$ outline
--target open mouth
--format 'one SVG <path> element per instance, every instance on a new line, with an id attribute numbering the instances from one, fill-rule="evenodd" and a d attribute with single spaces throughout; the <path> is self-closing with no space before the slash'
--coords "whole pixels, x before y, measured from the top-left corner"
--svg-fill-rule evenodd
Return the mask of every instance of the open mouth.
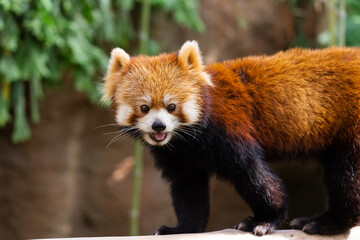
<path id="1" fill-rule="evenodd" d="M 167 135 L 167 133 L 163 132 L 157 132 L 153 133 L 149 133 L 150 138 L 154 141 L 157 142 L 161 142 L 166 139 Z"/>

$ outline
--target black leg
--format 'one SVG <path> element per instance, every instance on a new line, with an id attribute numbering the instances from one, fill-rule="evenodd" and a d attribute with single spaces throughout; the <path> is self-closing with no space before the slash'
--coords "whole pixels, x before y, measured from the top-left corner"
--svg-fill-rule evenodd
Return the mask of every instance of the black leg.
<path id="1" fill-rule="evenodd" d="M 254 217 L 248 217 L 238 224 L 235 228 L 245 231 L 252 232 L 256 235 L 262 235 L 272 233 L 286 219 L 287 213 L 286 197 L 280 179 L 274 174 L 272 172 L 266 163 L 260 160 L 248 160 L 242 162 L 233 168 L 231 180 L 239 193 L 249 205 L 253 212 Z"/>
<path id="2" fill-rule="evenodd" d="M 358 144 L 356 143 L 345 151 L 344 148 L 333 148 L 326 156 L 323 162 L 324 168 L 324 181 L 327 186 L 329 199 L 329 207 L 327 212 L 311 218 L 299 218 L 292 221 L 291 224 L 293 228 L 299 229 L 309 234 L 318 234 L 329 235 L 342 233 L 354 226 L 360 224 L 360 153 Z"/>
<path id="3" fill-rule="evenodd" d="M 209 175 L 199 170 L 192 173 L 179 173 L 179 172 L 170 179 L 171 194 L 174 207 L 178 222 L 177 226 L 172 228 L 165 226 L 160 227 L 155 233 L 161 235 L 165 234 L 188 233 L 193 233 L 202 232 L 205 230 L 209 216 Z"/>

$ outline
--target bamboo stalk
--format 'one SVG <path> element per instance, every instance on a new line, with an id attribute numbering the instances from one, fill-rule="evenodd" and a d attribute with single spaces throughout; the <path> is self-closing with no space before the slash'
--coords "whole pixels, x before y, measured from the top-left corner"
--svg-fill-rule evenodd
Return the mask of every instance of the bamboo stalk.
<path id="1" fill-rule="evenodd" d="M 135 159 L 134 172 L 133 187 L 132 202 L 131 209 L 130 230 L 130 236 L 135 236 L 139 234 L 139 218 L 140 210 L 141 188 L 142 172 L 143 152 L 143 148 L 140 141 L 136 141 L 135 144 Z"/>
<path id="2" fill-rule="evenodd" d="M 142 54 L 146 54 L 148 51 L 148 46 L 147 48 L 149 38 L 150 18 L 150 1 L 148 0 L 142 0 L 141 20 L 140 20 L 139 43 L 139 52 Z"/>
<path id="3" fill-rule="evenodd" d="M 14 128 L 12 136 L 12 141 L 15 143 L 23 142 L 23 141 L 27 140 L 31 137 L 31 133 L 28 124 L 26 117 L 25 108 L 25 96 L 24 83 L 22 82 L 15 82 L 12 86 L 12 94 L 14 106 Z"/>
<path id="4" fill-rule="evenodd" d="M 140 141 L 138 139 L 135 143 L 135 157 L 134 174 L 133 187 L 132 200 L 130 222 L 130 235 L 134 236 L 139 234 L 139 220 L 140 210 L 141 188 L 142 171 L 143 153 L 143 148 Z M 139 53 L 146 54 L 148 50 L 149 31 L 150 19 L 150 0 L 142 0 L 142 5 L 140 25 L 139 38 Z"/>
<path id="5" fill-rule="evenodd" d="M 39 89 L 41 86 L 40 80 L 41 81 L 39 77 L 34 77 L 30 82 L 30 108 L 31 118 L 33 123 L 39 123 L 40 121 L 39 105 L 40 89 Z"/>
<path id="6" fill-rule="evenodd" d="M 345 46 L 346 36 L 346 17 L 347 13 L 346 12 L 346 0 L 338 0 L 340 1 L 339 6 L 339 19 L 338 23 L 339 27 L 338 36 L 338 45 L 341 46 Z"/>
<path id="7" fill-rule="evenodd" d="M 1 88 L 0 95 L 0 127 L 2 127 L 6 125 L 11 119 L 11 117 L 9 111 L 10 101 L 9 101 L 11 86 L 9 82 L 4 82 L 0 84 Z"/>
<path id="8" fill-rule="evenodd" d="M 333 46 L 336 45 L 336 6 L 336 0 L 328 0 L 327 2 L 328 18 L 328 22 L 329 40 L 329 46 Z"/>

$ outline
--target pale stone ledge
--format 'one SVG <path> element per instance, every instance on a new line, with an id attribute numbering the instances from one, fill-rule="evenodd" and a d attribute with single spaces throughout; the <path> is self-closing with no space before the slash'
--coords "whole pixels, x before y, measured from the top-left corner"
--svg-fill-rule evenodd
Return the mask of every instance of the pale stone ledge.
<path id="1" fill-rule="evenodd" d="M 360 240 L 360 226 L 352 228 L 348 233 L 332 236 L 309 235 L 301 231 L 297 230 L 279 230 L 272 234 L 259 237 L 252 234 L 243 232 L 238 230 L 231 229 L 227 229 L 219 231 L 203 233 L 193 234 L 159 235 L 161 236 L 145 236 L 127 237 L 129 236 L 121 237 L 96 237 L 62 238 L 52 238 L 51 240 L 115 240 L 191 240 L 257 240 L 288 240 L 286 239 L 295 240 L 341 240 L 345 239 L 350 240 Z"/>

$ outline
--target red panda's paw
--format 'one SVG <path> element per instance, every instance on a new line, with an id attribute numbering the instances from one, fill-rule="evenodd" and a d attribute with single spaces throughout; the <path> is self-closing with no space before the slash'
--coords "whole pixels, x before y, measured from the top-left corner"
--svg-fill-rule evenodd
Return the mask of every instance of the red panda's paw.
<path id="1" fill-rule="evenodd" d="M 235 228 L 236 229 L 248 232 L 252 232 L 255 234 L 253 235 L 261 236 L 266 234 L 270 234 L 274 232 L 276 227 L 275 228 L 275 224 L 266 222 L 260 222 L 256 221 L 253 217 L 248 217 L 239 223 Z"/>
<path id="2" fill-rule="evenodd" d="M 195 231 L 190 231 L 182 228 L 176 227 L 169 227 L 164 225 L 160 227 L 159 226 L 158 230 L 153 233 L 153 235 L 165 235 L 174 234 L 187 233 L 191 233 Z"/>
<path id="3" fill-rule="evenodd" d="M 275 228 L 274 224 L 263 222 L 259 223 L 253 230 L 253 233 L 258 236 L 261 236 L 266 234 L 270 234 L 274 232 L 275 232 Z"/>
<path id="4" fill-rule="evenodd" d="M 252 232 L 255 226 L 255 219 L 252 217 L 248 217 L 246 218 L 239 223 L 239 224 L 234 227 L 234 229 L 241 230 L 247 232 Z"/>
<path id="5" fill-rule="evenodd" d="M 315 234 L 326 235 L 331 235 L 340 234 L 345 232 L 349 230 L 354 224 L 351 223 L 351 220 L 340 219 L 334 218 L 327 216 L 327 214 L 323 214 L 313 218 L 303 218 L 303 217 L 292 220 L 290 224 L 292 228 L 301 230 L 306 233 L 311 235 Z"/>
<path id="6" fill-rule="evenodd" d="M 164 235 L 173 234 L 175 233 L 174 229 L 175 231 L 175 228 L 171 228 L 167 226 L 164 225 L 160 227 L 152 234 L 155 235 Z"/>
<path id="7" fill-rule="evenodd" d="M 293 219 L 290 223 L 291 227 L 294 229 L 302 230 L 304 227 L 306 225 L 311 222 L 311 219 L 310 218 L 302 217 L 298 217 L 300 218 Z"/>

